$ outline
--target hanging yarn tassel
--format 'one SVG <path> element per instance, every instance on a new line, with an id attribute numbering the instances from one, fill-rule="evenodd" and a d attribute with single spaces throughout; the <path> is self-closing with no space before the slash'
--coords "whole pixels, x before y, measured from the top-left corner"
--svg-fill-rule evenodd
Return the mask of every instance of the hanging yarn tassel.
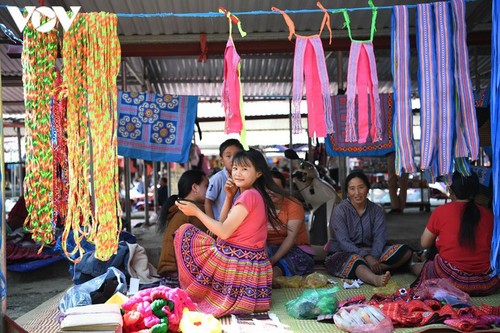
<path id="1" fill-rule="evenodd" d="M 54 243 L 52 212 L 52 186 L 53 170 L 52 151 L 50 135 L 50 96 L 54 86 L 55 74 L 54 70 L 57 56 L 57 33 L 55 29 L 44 33 L 38 32 L 30 22 L 24 31 L 22 59 L 26 117 L 25 116 L 26 173 L 24 181 L 26 206 L 28 215 L 24 223 L 25 228 L 31 232 L 33 241 L 42 243 L 41 250 L 44 244 L 50 244 Z"/>
<path id="2" fill-rule="evenodd" d="M 84 251 L 80 244 L 81 240 L 89 235 L 93 219 L 90 206 L 90 188 L 89 184 L 90 162 L 88 135 L 86 88 L 86 83 L 84 79 L 86 71 L 85 67 L 87 36 L 85 32 L 85 19 L 79 12 L 71 27 L 64 35 L 64 40 L 62 49 L 63 61 L 63 81 L 67 86 L 67 133 L 69 186 L 68 207 L 67 217 L 61 240 L 63 250 L 68 258 L 72 260 L 73 256 L 78 253 L 75 262 L 79 261 L 83 255 Z M 68 251 L 67 241 L 71 230 L 75 246 L 72 251 Z"/>
<path id="3" fill-rule="evenodd" d="M 56 83 L 56 87 L 52 95 L 51 102 L 51 130 L 53 161 L 53 225 L 64 225 L 66 220 L 69 188 L 68 169 L 68 155 L 66 133 L 66 103 L 67 101 L 65 96 L 66 92 L 62 85 L 62 77 L 59 71 L 57 71 Z"/>
<path id="4" fill-rule="evenodd" d="M 92 230 L 92 237 L 96 246 L 96 259 L 107 260 L 118 250 L 118 237 L 121 230 L 121 210 L 119 202 L 119 177 L 117 147 L 117 91 L 116 80 L 120 67 L 121 58 L 117 30 L 117 19 L 116 15 L 101 12 L 88 14 L 87 19 L 89 31 L 87 62 L 87 98 L 91 147 L 92 172 L 94 205 L 94 224 Z"/>
<path id="5" fill-rule="evenodd" d="M 493 0 L 492 7 L 492 37 L 491 76 L 490 115 L 490 119 L 499 119 L 500 115 L 500 0 Z M 492 240 L 491 259 L 491 265 L 493 269 L 493 274 L 500 276 L 500 188 L 499 184 L 500 180 L 500 158 L 498 153 L 493 155 L 492 166 L 493 199 L 494 229 Z M 500 152 L 500 134 L 498 130 L 496 122 L 491 122 L 491 132 L 492 152 Z"/>
<path id="6" fill-rule="evenodd" d="M 84 251 L 79 242 L 85 238 L 96 245 L 95 256 L 101 260 L 108 260 L 117 250 L 119 233 L 121 229 L 121 211 L 119 203 L 119 190 L 117 144 L 117 95 L 116 78 L 118 74 L 121 59 L 117 31 L 117 15 L 105 13 L 87 13 L 78 15 L 70 30 L 65 34 L 63 47 L 64 81 L 68 86 L 68 148 L 70 181 L 69 186 L 68 215 L 62 238 L 63 249 L 68 257 L 78 254 L 73 260 L 79 261 Z M 76 247 L 71 251 L 67 250 L 67 242 L 71 230 Z"/>

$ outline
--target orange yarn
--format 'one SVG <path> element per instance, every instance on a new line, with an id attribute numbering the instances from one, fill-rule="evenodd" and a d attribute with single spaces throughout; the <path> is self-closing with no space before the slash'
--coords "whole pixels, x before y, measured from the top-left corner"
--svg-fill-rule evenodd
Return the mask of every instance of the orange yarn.
<path id="1" fill-rule="evenodd" d="M 117 151 L 117 96 L 116 79 L 119 69 L 121 57 L 116 28 L 117 20 L 116 15 L 105 13 L 87 13 L 78 15 L 69 31 L 65 33 L 63 47 L 64 81 L 68 86 L 68 146 L 70 183 L 69 190 L 68 216 L 62 238 L 63 251 L 69 256 L 79 253 L 75 261 L 79 261 L 84 252 L 79 242 L 85 237 L 96 245 L 96 257 L 101 260 L 108 260 L 117 250 L 119 233 L 121 229 L 121 212 L 119 202 L 118 162 Z M 67 241 L 71 229 L 77 246 L 69 254 L 67 250 Z"/>
<path id="2" fill-rule="evenodd" d="M 44 244 L 50 244 L 54 242 L 52 218 L 52 198 L 53 194 L 52 187 L 53 172 L 52 149 L 50 135 L 50 100 L 55 78 L 55 67 L 57 55 L 57 30 L 45 33 L 36 32 L 31 23 L 24 29 L 22 58 L 26 116 L 25 121 L 26 175 L 24 181 L 26 206 L 28 214 L 23 226 L 32 233 L 32 239 L 42 243 L 41 250 Z"/>

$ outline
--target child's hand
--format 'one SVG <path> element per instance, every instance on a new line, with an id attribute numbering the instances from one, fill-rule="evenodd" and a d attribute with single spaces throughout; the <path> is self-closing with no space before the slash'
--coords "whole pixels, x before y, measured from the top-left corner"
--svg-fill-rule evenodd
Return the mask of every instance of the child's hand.
<path id="1" fill-rule="evenodd" d="M 196 216 L 199 211 L 200 213 L 200 209 L 193 203 L 189 201 L 181 199 L 179 199 L 174 202 L 181 212 L 182 212 L 187 216 Z"/>
<path id="2" fill-rule="evenodd" d="M 234 197 L 238 189 L 234 182 L 231 178 L 228 178 L 225 184 L 224 189 L 225 192 L 227 197 Z"/>

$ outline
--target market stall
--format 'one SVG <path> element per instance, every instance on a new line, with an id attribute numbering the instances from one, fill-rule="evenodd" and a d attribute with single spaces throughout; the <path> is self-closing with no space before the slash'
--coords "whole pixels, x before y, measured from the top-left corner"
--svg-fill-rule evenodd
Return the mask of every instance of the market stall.
<path id="1" fill-rule="evenodd" d="M 422 171 L 429 180 L 448 176 L 455 168 L 466 174 L 470 169 L 470 160 L 479 160 L 479 145 L 465 31 L 464 1 L 455 1 L 391 7 L 376 7 L 371 0 L 366 8 L 338 8 L 300 9 L 295 11 L 237 12 L 238 17 L 225 10 L 190 15 L 198 18 L 225 18 L 229 25 L 229 39 L 225 49 L 232 57 L 225 56 L 222 95 L 226 134 L 238 134 L 242 143 L 246 143 L 245 115 L 242 108 L 245 92 L 242 88 L 238 50 L 241 43 L 232 39 L 232 25 L 236 23 L 242 37 L 247 33 L 242 15 L 262 15 L 266 17 L 278 12 L 284 16 L 290 31 L 290 40 L 296 29 L 287 15 L 294 13 L 324 15 L 323 25 L 330 27 L 330 16 L 343 20 L 348 28 L 350 51 L 345 100 L 340 96 L 333 97 L 325 59 L 300 65 L 301 56 L 313 51 L 324 56 L 321 38 L 309 39 L 298 34 L 294 52 L 297 58 L 290 89 L 278 98 L 291 97 L 290 126 L 293 133 L 303 132 L 303 118 L 307 118 L 308 134 L 311 138 L 325 137 L 331 154 L 348 151 L 350 155 L 357 153 L 396 151 L 397 173 Z M 41 244 L 54 244 L 55 229 L 62 228 L 61 241 L 63 253 L 77 263 L 86 251 L 80 244 L 83 239 L 95 244 L 95 256 L 105 262 L 117 253 L 121 224 L 121 209 L 119 204 L 118 155 L 155 161 L 187 162 L 196 114 L 198 96 L 188 96 L 158 89 L 157 93 L 127 90 L 127 85 L 118 93 L 117 79 L 123 54 L 134 54 L 119 47 L 117 29 L 122 16 L 155 20 L 160 18 L 177 17 L 175 13 L 154 14 L 96 13 L 87 11 L 80 13 L 61 38 L 56 32 L 40 32 L 37 25 L 29 23 L 24 31 L 22 56 L 26 114 L 26 160 L 25 195 L 29 216 L 25 223 L 35 241 Z M 427 45 L 418 44 L 422 137 L 421 157 L 417 165 L 413 149 L 410 67 L 410 42 L 408 10 L 418 12 L 417 32 L 420 40 L 437 30 Z M 374 52 L 377 42 L 375 30 L 379 8 L 392 12 L 391 40 L 394 84 L 394 97 L 381 96 Z M 353 27 L 350 18 L 357 11 L 370 13 L 369 40 L 359 41 L 352 37 Z M 316 77 L 316 81 L 305 81 L 307 112 L 301 112 L 302 94 L 304 90 L 303 71 Z M 62 41 L 62 76 L 55 71 L 58 55 L 58 44 Z M 492 267 L 498 272 L 498 245 L 496 241 L 492 254 Z M 499 234 L 498 219 L 500 206 L 495 195 L 494 206 L 496 219 L 495 234 Z M 200 37 L 202 63 L 207 54 L 206 40 Z M 496 86 L 492 85 L 492 116 L 496 111 Z M 493 180 L 497 175 L 497 161 L 493 160 Z M 310 94 L 320 82 L 320 95 Z M 493 151 L 497 148 L 494 136 L 497 131 L 492 131 Z M 75 246 L 70 249 L 66 245 L 71 237 Z M 336 87 L 343 87 L 345 80 L 341 77 Z M 122 81 L 126 82 L 125 70 L 122 66 Z M 451 35 L 453 25 L 455 40 L 446 37 Z M 492 83 L 496 78 L 496 72 L 492 69 Z M 368 89 L 369 95 L 356 93 Z M 451 70 L 456 61 L 456 74 Z"/>

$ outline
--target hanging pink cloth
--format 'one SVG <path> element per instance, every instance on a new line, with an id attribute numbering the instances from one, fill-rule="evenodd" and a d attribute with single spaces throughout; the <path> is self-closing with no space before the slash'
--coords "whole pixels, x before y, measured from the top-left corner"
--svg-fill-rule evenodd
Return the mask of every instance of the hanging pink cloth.
<path id="1" fill-rule="evenodd" d="M 290 30 L 289 39 L 290 41 L 295 34 L 296 40 L 294 59 L 292 99 L 292 127 L 294 135 L 301 132 L 302 126 L 300 109 L 300 105 L 303 95 L 304 77 L 305 79 L 308 115 L 308 133 L 310 137 L 326 137 L 328 133 L 333 133 L 332 109 L 330 91 L 329 81 L 322 42 L 320 36 L 325 25 L 326 25 L 330 33 L 330 43 L 331 45 L 332 35 L 330 24 L 330 17 L 326 9 L 322 6 L 320 2 L 317 2 L 317 6 L 324 11 L 324 15 L 319 34 L 311 36 L 302 36 L 295 33 L 295 27 L 293 22 L 285 12 L 275 7 L 271 7 L 273 11 L 279 11 L 283 16 Z"/>
<path id="2" fill-rule="evenodd" d="M 364 41 L 358 41 L 353 39 L 351 33 L 349 16 L 346 10 L 343 11 L 346 25 L 348 29 L 351 45 L 348 66 L 347 91 L 346 90 L 347 100 L 346 142 L 351 142 L 366 143 L 369 136 L 372 142 L 382 141 L 381 125 L 380 121 L 381 113 L 378 82 L 378 78 L 375 59 L 372 42 L 375 29 L 377 10 L 371 1 L 368 2 L 372 8 L 372 23 L 370 40 Z M 357 131 L 356 128 L 356 96 L 357 98 Z"/>
<path id="3" fill-rule="evenodd" d="M 240 106 L 241 93 L 240 74 L 240 58 L 234 46 L 232 37 L 230 37 L 227 42 L 224 57 L 224 77 L 221 100 L 225 113 L 225 134 L 233 133 L 237 133 L 239 134 L 243 127 Z"/>
<path id="4" fill-rule="evenodd" d="M 222 89 L 221 100 L 225 115 L 225 127 L 224 129 L 226 134 L 232 133 L 236 133 L 240 134 L 240 140 L 244 147 L 247 147 L 246 140 L 246 133 L 244 121 L 243 105 L 242 88 L 241 89 L 240 72 L 241 66 L 240 61 L 240 57 L 237 52 L 232 37 L 232 23 L 236 23 L 242 37 L 246 37 L 246 33 L 241 29 L 241 23 L 238 18 L 220 6 L 219 12 L 224 13 L 228 19 L 229 23 L 229 36 L 224 55 L 224 79 Z"/>

